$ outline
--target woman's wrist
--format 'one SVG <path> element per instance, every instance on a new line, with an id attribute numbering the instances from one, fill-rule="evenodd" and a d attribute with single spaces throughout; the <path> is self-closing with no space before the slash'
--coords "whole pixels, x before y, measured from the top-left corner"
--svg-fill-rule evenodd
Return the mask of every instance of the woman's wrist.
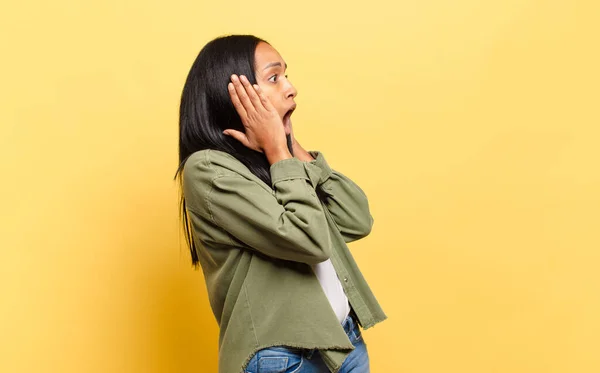
<path id="1" fill-rule="evenodd" d="M 293 145 L 293 150 L 294 156 L 302 161 L 307 161 L 305 162 L 313 161 L 314 159 L 311 154 L 307 152 L 298 142 L 294 140 Z"/>
<path id="2" fill-rule="evenodd" d="M 292 154 L 290 153 L 288 148 L 286 147 L 278 147 L 280 148 L 270 149 L 269 150 L 265 149 L 264 152 L 270 165 L 272 165 L 277 162 L 282 160 L 287 159 L 293 158 Z"/>

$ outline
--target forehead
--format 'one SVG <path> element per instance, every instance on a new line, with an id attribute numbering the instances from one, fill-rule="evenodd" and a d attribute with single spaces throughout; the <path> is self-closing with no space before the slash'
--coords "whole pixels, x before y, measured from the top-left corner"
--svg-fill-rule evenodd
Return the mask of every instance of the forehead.
<path id="1" fill-rule="evenodd" d="M 279 52 L 270 45 L 261 41 L 257 46 L 255 52 L 255 62 L 257 71 L 261 71 L 267 64 L 275 62 L 280 62 L 285 67 L 285 63 Z"/>

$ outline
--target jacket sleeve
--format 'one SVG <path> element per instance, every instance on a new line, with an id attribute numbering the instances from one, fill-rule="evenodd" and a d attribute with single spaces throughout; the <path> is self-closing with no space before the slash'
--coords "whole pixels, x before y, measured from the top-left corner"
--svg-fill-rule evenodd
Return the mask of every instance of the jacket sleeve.
<path id="1" fill-rule="evenodd" d="M 315 188 L 319 178 L 319 173 L 311 170 L 305 162 L 292 158 L 277 162 L 270 167 L 273 191 L 268 190 L 260 184 L 241 175 L 217 173 L 211 180 L 210 187 L 205 199 L 208 212 L 214 223 L 250 248 L 268 256 L 280 259 L 313 264 L 328 260 L 331 254 L 331 243 L 326 218 Z"/>
<path id="2" fill-rule="evenodd" d="M 307 163 L 320 170 L 321 177 L 318 183 L 318 189 L 322 197 L 324 204 L 337 225 L 340 232 L 346 242 L 351 242 L 362 238 L 368 235 L 371 231 L 374 221 L 370 212 L 368 200 L 366 195 L 360 187 L 349 178 L 341 173 L 331 169 L 321 152 L 315 151 L 309 151 L 315 160 Z"/>

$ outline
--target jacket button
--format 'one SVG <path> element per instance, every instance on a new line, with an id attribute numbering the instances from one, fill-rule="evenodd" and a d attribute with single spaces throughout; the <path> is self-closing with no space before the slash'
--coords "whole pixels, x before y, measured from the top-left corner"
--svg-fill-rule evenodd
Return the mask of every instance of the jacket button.
<path id="1" fill-rule="evenodd" d="M 344 277 L 344 282 L 348 283 L 346 282 L 348 282 L 348 278 L 346 277 Z"/>

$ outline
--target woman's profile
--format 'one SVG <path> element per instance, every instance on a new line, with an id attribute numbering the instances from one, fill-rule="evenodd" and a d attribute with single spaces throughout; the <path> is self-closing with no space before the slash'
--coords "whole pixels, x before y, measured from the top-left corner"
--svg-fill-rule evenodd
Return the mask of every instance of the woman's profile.
<path id="1" fill-rule="evenodd" d="M 193 264 L 202 268 L 212 310 L 219 326 L 219 373 L 321 372 L 360 373 L 369 372 L 369 357 L 361 331 L 383 321 L 386 317 L 346 245 L 369 234 L 373 223 L 366 194 L 351 180 L 330 167 L 321 152 L 305 150 L 295 138 L 291 120 L 297 92 L 286 75 L 286 62 L 270 44 L 252 35 L 232 35 L 214 39 L 203 48 L 192 65 L 183 89 L 180 108 L 179 161 L 178 175 L 182 186 L 182 219 Z"/>

